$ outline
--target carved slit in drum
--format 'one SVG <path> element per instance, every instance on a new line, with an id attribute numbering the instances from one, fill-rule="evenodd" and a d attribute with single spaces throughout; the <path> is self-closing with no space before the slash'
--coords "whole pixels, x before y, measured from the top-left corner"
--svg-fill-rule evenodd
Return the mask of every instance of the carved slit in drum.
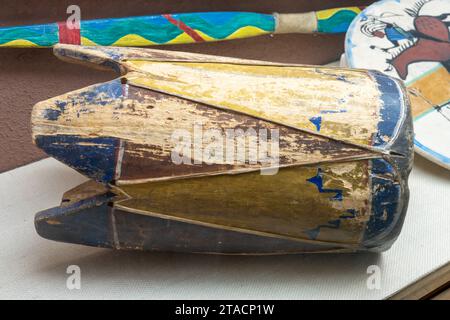
<path id="1" fill-rule="evenodd" d="M 60 45 L 55 48 L 56 55 L 64 60 L 114 68 L 122 73 L 121 78 L 72 92 L 37 104 L 32 115 L 33 140 L 45 152 L 94 180 L 67 194 L 61 206 L 37 214 L 35 222 L 38 234 L 53 240 L 112 248 L 236 254 L 267 254 L 309 252 L 347 252 L 363 250 L 381 251 L 389 248 L 399 234 L 408 203 L 407 180 L 412 161 L 412 129 L 409 103 L 403 87 L 398 81 L 376 72 L 261 62 L 167 51 L 119 48 L 83 47 Z M 204 151 L 212 140 L 194 141 L 199 131 L 206 137 L 208 132 L 221 133 L 222 145 L 235 147 L 235 139 L 226 132 L 268 132 L 271 139 L 277 138 L 277 162 L 228 161 L 224 155 L 211 164 L 205 164 L 204 154 L 191 149 L 185 163 L 177 164 L 172 154 L 178 143 L 173 132 L 183 132 L 190 138 L 188 146 L 197 145 Z M 244 146 L 251 152 L 261 148 L 261 139 L 253 144 L 248 136 L 243 136 Z"/>

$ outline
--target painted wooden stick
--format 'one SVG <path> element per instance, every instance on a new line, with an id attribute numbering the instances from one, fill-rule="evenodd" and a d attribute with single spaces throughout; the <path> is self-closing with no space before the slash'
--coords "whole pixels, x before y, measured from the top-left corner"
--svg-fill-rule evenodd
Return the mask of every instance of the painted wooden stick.
<path id="1" fill-rule="evenodd" d="M 214 12 L 170 14 L 136 17 L 118 18 L 81 21 L 79 28 L 77 28 L 65 22 L 37 25 L 0 28 L 0 46 L 7 47 L 50 47 L 59 43 L 96 46 L 146 46 L 166 44 L 176 44 L 217 41 L 251 37 L 260 35 L 276 33 L 338 33 L 345 32 L 352 21 L 361 11 L 359 7 L 346 7 L 305 13 L 283 14 L 265 14 L 246 12 Z"/>
<path id="2" fill-rule="evenodd" d="M 273 63 L 150 49 L 56 45 L 54 51 L 61 59 L 121 71 L 121 77 L 72 92 L 38 103 L 32 113 L 33 140 L 42 150 L 96 181 L 79 187 L 65 195 L 61 206 L 38 213 L 35 219 L 36 229 L 41 236 L 53 240 L 119 249 L 158 250 L 217 253 L 273 253 L 387 250 L 399 234 L 408 203 L 407 181 L 412 162 L 412 126 L 408 99 L 401 82 L 377 72 Z M 238 143 L 239 131 L 254 142 Z M 243 159 L 235 157 L 240 144 L 244 146 Z M 268 140 L 250 135 L 265 130 Z M 265 148 L 255 162 L 245 155 L 260 153 Z M 211 150 L 211 137 L 217 142 Z M 269 147 L 263 142 L 275 140 Z"/>

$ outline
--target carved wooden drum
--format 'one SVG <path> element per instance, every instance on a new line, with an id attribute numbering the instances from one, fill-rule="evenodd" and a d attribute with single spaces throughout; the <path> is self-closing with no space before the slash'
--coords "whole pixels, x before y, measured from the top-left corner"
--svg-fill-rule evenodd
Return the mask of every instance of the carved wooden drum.
<path id="1" fill-rule="evenodd" d="M 59 58 L 100 68 L 112 68 L 122 74 L 119 78 L 62 95 L 36 104 L 32 116 L 33 140 L 42 150 L 88 177 L 90 181 L 66 193 L 60 206 L 38 213 L 35 219 L 36 229 L 41 236 L 53 240 L 108 248 L 230 254 L 269 254 L 311 252 L 351 252 L 363 250 L 380 251 L 388 249 L 400 233 L 408 202 L 408 177 L 412 162 L 413 135 L 409 102 L 402 82 L 375 71 L 353 70 L 325 67 L 281 64 L 157 50 L 59 45 L 53 50 Z"/>

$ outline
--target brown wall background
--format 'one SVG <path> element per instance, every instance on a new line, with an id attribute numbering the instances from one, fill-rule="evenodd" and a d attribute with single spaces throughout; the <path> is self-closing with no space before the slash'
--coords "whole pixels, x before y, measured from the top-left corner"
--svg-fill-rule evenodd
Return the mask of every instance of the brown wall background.
<path id="1" fill-rule="evenodd" d="M 0 48 L 0 173 L 45 157 L 31 142 L 30 117 L 32 106 L 39 101 L 98 82 L 102 82 L 114 78 L 114 74 L 97 71 L 61 62 L 52 55 L 51 49 L 12 49 Z M 71 4 L 80 5 L 82 19 L 88 19 L 164 13 L 206 11 L 251 11 L 267 13 L 278 12 L 299 12 L 351 5 L 366 5 L 374 1 L 340 0 L 255 0 L 251 1 L 235 0 L 155 0 L 151 1 L 137 0 L 109 0 L 105 1 L 87 0 L 18 0 L 14 1 L 0 0 L 0 26 L 7 26 L 61 21 L 67 19 L 66 8 Z M 273 37 L 265 36 L 257 38 L 210 44 L 203 44 L 157 47 L 161 49 L 177 50 L 273 61 L 312 64 L 322 64 L 337 60 L 344 49 L 344 35 L 278 35 Z"/>

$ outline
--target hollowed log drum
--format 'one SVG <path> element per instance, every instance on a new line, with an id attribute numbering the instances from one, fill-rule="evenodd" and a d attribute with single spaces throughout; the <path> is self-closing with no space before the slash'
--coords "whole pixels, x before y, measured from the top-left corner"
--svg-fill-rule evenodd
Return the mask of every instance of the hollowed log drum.
<path id="1" fill-rule="evenodd" d="M 61 59 L 102 68 L 112 68 L 122 74 L 116 80 L 94 85 L 38 103 L 33 109 L 32 120 L 33 139 L 36 145 L 50 155 L 88 177 L 90 181 L 66 193 L 60 206 L 37 214 L 35 220 L 36 230 L 42 237 L 58 241 L 118 249 L 234 254 L 270 254 L 320 252 L 382 251 L 388 249 L 399 235 L 408 205 L 408 177 L 412 162 L 412 126 L 409 101 L 400 81 L 374 71 L 282 64 L 158 50 L 57 45 L 53 51 Z M 268 157 L 254 158 L 267 150 Z"/>

